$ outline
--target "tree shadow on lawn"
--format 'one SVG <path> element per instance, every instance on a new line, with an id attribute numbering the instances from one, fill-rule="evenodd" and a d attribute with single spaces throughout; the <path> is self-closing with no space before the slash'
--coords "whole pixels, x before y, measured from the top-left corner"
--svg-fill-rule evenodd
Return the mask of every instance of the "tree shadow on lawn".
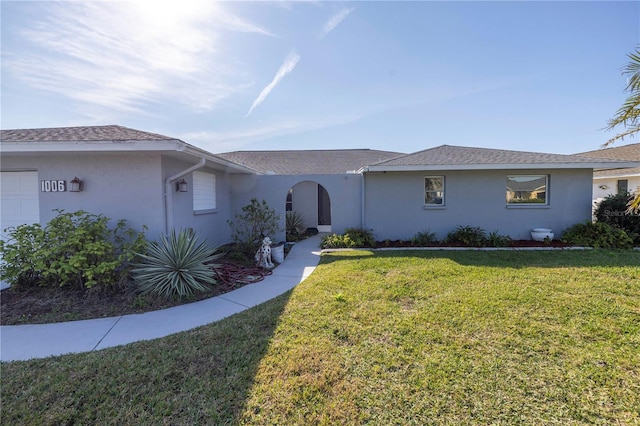
<path id="1" fill-rule="evenodd" d="M 2 393 L 3 421 L 9 424 L 92 424 L 96 423 L 125 424 L 236 424 L 243 412 L 261 361 L 267 352 L 291 293 L 291 290 L 275 299 L 212 324 L 156 340 L 140 342 L 90 353 L 69 355 L 21 362 L 2 363 L 3 379 Z"/>
<path id="2" fill-rule="evenodd" d="M 640 267 L 640 250 L 606 250 L 602 249 L 566 250 L 458 250 L 451 251 L 445 250 L 380 250 L 356 249 L 352 251 L 342 251 L 326 253 L 321 257 L 321 264 L 328 264 L 341 260 L 370 259 L 374 256 L 381 258 L 389 258 L 444 259 L 448 259 L 460 265 L 515 268 L 540 267 L 556 268 L 593 267 Z"/>

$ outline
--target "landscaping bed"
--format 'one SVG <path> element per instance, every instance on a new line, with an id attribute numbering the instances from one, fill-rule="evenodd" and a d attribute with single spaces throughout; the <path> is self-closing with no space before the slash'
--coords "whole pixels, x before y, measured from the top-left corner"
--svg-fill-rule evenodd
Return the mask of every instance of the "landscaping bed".
<path id="1" fill-rule="evenodd" d="M 373 248 L 405 248 L 409 247 L 422 248 L 435 248 L 458 247 L 462 247 L 473 248 L 468 245 L 462 243 L 450 242 L 436 242 L 427 244 L 415 245 L 412 241 L 402 240 L 386 240 L 384 241 L 376 241 L 376 242 Z M 505 247 L 510 248 L 563 248 L 572 247 L 571 244 L 561 242 L 560 240 L 553 240 L 549 242 L 543 242 L 531 240 L 513 240 Z"/>

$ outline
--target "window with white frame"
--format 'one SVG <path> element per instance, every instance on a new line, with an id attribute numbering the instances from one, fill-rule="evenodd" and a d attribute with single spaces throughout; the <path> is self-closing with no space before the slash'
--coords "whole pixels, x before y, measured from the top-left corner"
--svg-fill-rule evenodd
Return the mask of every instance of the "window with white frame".
<path id="1" fill-rule="evenodd" d="M 212 210 L 216 209 L 216 178 L 215 174 L 197 171 L 193 172 L 193 211 Z"/>
<path id="2" fill-rule="evenodd" d="M 424 203 L 425 207 L 431 207 L 444 206 L 445 198 L 445 181 L 444 176 L 425 176 L 425 182 Z"/>
<path id="3" fill-rule="evenodd" d="M 548 175 L 508 175 L 506 185 L 506 201 L 508 205 L 548 205 Z"/>

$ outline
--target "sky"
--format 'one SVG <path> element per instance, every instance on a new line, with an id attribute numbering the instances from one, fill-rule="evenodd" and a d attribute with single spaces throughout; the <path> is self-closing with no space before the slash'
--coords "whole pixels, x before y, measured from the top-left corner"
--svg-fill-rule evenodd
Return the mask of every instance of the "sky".
<path id="1" fill-rule="evenodd" d="M 209 0 L 67 1 L 1 1 L 1 129 L 104 125 L 115 124 L 174 137 L 214 153 L 242 150 L 334 149 L 366 148 L 410 153 L 444 144 L 567 154 L 597 149 L 615 133 L 602 130 L 627 97 L 622 68 L 640 41 L 640 2 L 592 1 L 551 2 L 491 1 L 372 1 L 340 2 L 302 1 L 214 2 Z"/>

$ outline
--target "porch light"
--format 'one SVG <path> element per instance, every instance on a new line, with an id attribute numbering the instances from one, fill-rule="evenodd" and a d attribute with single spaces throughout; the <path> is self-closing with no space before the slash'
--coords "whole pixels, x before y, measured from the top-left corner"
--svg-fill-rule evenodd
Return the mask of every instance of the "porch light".
<path id="1" fill-rule="evenodd" d="M 83 187 L 84 185 L 82 180 L 80 180 L 77 176 L 75 177 L 70 182 L 70 187 L 69 191 L 72 192 L 79 192 L 83 191 Z"/>
<path id="2" fill-rule="evenodd" d="M 609 189 L 608 188 L 608 186 L 603 184 L 604 185 L 600 185 L 599 188 L 603 190 Z"/>
<path id="3" fill-rule="evenodd" d="M 187 183 L 185 179 L 183 178 L 176 182 L 176 192 L 187 192 Z"/>

